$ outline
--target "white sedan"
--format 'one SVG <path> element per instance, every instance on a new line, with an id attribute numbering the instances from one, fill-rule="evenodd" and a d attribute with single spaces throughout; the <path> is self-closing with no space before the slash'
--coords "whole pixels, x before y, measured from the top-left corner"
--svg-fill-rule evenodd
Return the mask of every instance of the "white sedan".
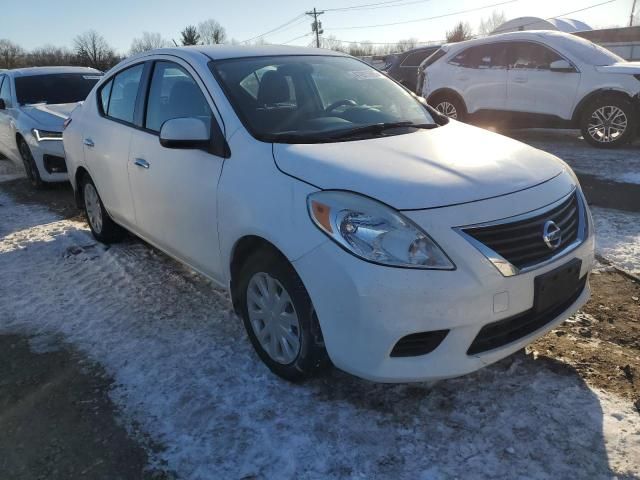
<path id="1" fill-rule="evenodd" d="M 0 73 L 0 153 L 18 165 L 23 165 L 33 187 L 40 188 L 46 183 L 68 181 L 67 172 L 61 140 L 62 136 L 63 123 L 79 102 L 83 101 L 102 75 L 98 70 L 81 67 L 35 67 L 10 70 Z"/>
<path id="2" fill-rule="evenodd" d="M 126 229 L 227 288 L 259 356 L 274 373 L 291 380 L 307 379 L 329 364 L 368 379 L 387 382 L 433 380 L 466 374 L 515 352 L 568 317 L 587 301 L 594 248 L 592 221 L 574 172 L 558 158 L 505 137 L 447 119 L 393 81 L 355 58 L 326 50 L 274 47 L 199 46 L 152 51 L 129 58 L 110 71 L 72 116 L 63 136 L 70 177 L 79 204 L 85 208 L 92 234 L 102 242 L 118 241 Z"/>

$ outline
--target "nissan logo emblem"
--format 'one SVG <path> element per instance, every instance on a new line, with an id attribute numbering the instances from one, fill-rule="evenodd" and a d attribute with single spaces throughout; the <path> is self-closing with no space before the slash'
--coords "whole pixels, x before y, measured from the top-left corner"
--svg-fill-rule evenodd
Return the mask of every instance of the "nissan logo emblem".
<path id="1" fill-rule="evenodd" d="M 543 229 L 543 239 L 545 243 L 551 250 L 555 250 L 559 247 L 562 240 L 561 230 L 554 221 L 549 220 L 545 222 Z"/>

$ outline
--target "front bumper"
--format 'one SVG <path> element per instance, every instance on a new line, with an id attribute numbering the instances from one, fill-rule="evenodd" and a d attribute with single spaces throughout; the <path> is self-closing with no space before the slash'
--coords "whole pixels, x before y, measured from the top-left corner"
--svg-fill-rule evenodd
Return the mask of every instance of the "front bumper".
<path id="1" fill-rule="evenodd" d="M 571 181 L 564 175 L 537 187 L 496 199 L 428 211 L 404 212 L 414 221 L 425 228 L 450 256 L 458 268 L 453 271 L 416 270 L 378 266 L 358 259 L 328 241 L 293 263 L 309 292 L 318 315 L 328 353 L 335 365 L 348 372 L 367 379 L 384 382 L 424 381 L 453 377 L 468 373 L 490 364 L 520 349 L 571 315 L 589 299 L 589 283 L 570 306 L 539 329 L 504 346 L 475 355 L 466 352 L 484 325 L 508 318 L 532 308 L 534 301 L 534 278 L 577 258 L 581 260 L 580 279 L 589 274 L 594 259 L 594 238 L 591 233 L 582 244 L 565 256 L 546 263 L 542 267 L 506 278 L 475 248 L 451 227 L 508 217 L 541 207 L 541 198 L 562 198 Z M 391 357 L 391 351 L 401 338 L 415 333 L 449 329 L 447 336 L 431 353 L 410 357 Z M 487 218 L 487 212 L 495 212 L 496 218 Z"/>
<path id="2" fill-rule="evenodd" d="M 62 140 L 46 140 L 38 142 L 30 133 L 24 137 L 28 139 L 28 144 L 42 180 L 46 182 L 63 182 L 68 181 L 68 177 L 65 159 L 63 144 Z"/>

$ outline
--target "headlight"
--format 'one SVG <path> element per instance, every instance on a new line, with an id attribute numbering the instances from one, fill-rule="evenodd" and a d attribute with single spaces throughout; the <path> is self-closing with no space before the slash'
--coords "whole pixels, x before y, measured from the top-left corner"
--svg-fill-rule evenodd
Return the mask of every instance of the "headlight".
<path id="1" fill-rule="evenodd" d="M 53 140 L 62 140 L 62 133 L 60 132 L 49 131 L 40 129 L 32 129 L 32 133 L 38 142 L 42 141 Z"/>
<path id="2" fill-rule="evenodd" d="M 432 269 L 453 270 L 455 266 L 442 250 L 429 236 L 410 220 L 391 208 L 368 197 L 341 191 L 321 191 L 308 196 L 307 200 L 309 213 L 314 223 L 326 234 L 345 249 L 356 256 L 365 260 L 389 266 L 423 269 Z"/>

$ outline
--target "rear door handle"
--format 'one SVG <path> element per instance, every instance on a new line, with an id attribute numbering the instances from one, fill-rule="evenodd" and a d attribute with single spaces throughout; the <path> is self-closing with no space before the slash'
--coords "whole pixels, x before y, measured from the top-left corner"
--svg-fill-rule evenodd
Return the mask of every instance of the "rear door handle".
<path id="1" fill-rule="evenodd" d="M 149 169 L 150 165 L 146 160 L 140 158 L 136 158 L 138 159 L 135 159 L 134 164 L 140 167 L 145 169 Z"/>
<path id="2" fill-rule="evenodd" d="M 84 145 L 88 147 L 94 147 L 95 145 L 92 139 L 90 138 L 85 138 L 83 142 Z"/>

